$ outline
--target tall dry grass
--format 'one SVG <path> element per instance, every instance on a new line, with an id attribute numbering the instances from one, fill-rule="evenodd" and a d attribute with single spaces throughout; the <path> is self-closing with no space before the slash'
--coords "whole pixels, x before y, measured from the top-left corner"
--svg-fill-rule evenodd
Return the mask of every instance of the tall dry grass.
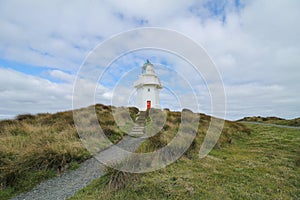
<path id="1" fill-rule="evenodd" d="M 63 112 L 55 115 L 45 114 L 32 117 L 18 116 L 16 120 L 0 122 L 0 172 L 0 181 L 3 188 L 15 185 L 24 176 L 29 172 L 50 169 L 58 172 L 59 173 L 65 170 L 72 161 L 81 162 L 89 157 L 89 153 L 82 146 L 75 129 L 71 122 L 67 122 L 67 117 L 71 114 L 67 112 Z M 58 119 L 63 117 L 63 120 Z"/>
<path id="2" fill-rule="evenodd" d="M 166 112 L 167 118 L 161 130 L 155 135 L 146 140 L 138 149 L 139 152 L 151 152 L 161 148 L 165 146 L 170 143 L 170 141 L 174 138 L 180 127 L 182 112 L 177 112 L 171 111 L 166 109 L 162 112 Z M 244 125 L 239 123 L 229 121 L 225 121 L 223 129 L 219 139 L 214 148 L 220 148 L 224 145 L 233 143 L 236 138 L 242 135 L 246 135 L 251 133 L 251 130 Z M 190 155 L 191 151 L 194 153 L 199 150 L 207 131 L 211 121 L 212 117 L 204 114 L 197 114 L 191 112 L 190 115 L 198 115 L 199 119 L 199 122 L 193 122 L 198 124 L 198 129 L 196 133 L 196 136 L 191 145 L 189 149 L 184 155 Z M 189 117 L 188 111 L 185 117 Z M 188 127 L 183 127 L 183 132 L 185 128 L 190 128 Z"/>
<path id="3" fill-rule="evenodd" d="M 0 121 L 0 190 L 5 190 L 5 188 L 14 188 L 17 193 L 23 190 L 20 186 L 29 175 L 35 177 L 46 171 L 47 172 L 51 171 L 57 174 L 64 172 L 65 170 L 74 166 L 74 163 L 79 163 L 85 160 L 91 156 L 82 144 L 78 135 L 74 124 L 72 111 L 66 111 L 53 114 L 44 113 L 35 115 L 27 114 L 18 115 L 14 120 L 6 120 Z M 107 137 L 113 142 L 119 141 L 125 133 L 120 130 L 115 122 L 111 112 L 112 106 L 107 106 L 100 104 L 94 106 L 98 119 L 98 121 Z M 134 119 L 138 110 L 135 108 L 129 108 L 130 116 Z M 38 178 L 38 182 L 49 176 Z"/>

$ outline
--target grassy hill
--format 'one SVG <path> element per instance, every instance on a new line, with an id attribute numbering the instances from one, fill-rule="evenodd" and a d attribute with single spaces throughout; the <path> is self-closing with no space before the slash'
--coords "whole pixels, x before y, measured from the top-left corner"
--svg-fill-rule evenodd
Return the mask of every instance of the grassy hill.
<path id="1" fill-rule="evenodd" d="M 238 121 L 255 122 L 265 123 L 272 124 L 282 125 L 291 126 L 300 126 L 300 118 L 290 119 L 289 120 L 281 118 L 275 117 L 268 117 L 254 116 L 252 117 L 245 117 L 242 119 L 238 120 Z"/>
<path id="2" fill-rule="evenodd" d="M 210 116 L 200 114 L 200 121 L 196 138 L 189 149 L 179 160 L 163 169 L 154 172 L 142 174 L 130 174 L 107 168 L 107 174 L 93 182 L 87 187 L 79 191 L 72 199 L 196 199 L 203 198 L 218 199 L 222 198 L 227 199 L 258 199 L 281 198 L 285 199 L 300 198 L 300 135 L 299 130 L 291 130 L 273 127 L 262 127 L 258 125 L 246 125 L 235 122 L 226 121 L 220 139 L 211 153 L 204 159 L 198 159 L 198 152 L 211 120 Z M 82 145 L 74 125 L 72 111 L 53 114 L 21 115 L 12 120 L 0 121 L 0 199 L 6 199 L 19 193 L 30 190 L 38 183 L 44 180 L 55 176 L 65 171 L 77 168 L 79 164 L 91 156 Z M 142 152 L 150 152 L 165 146 L 174 136 L 178 129 L 182 113 L 165 110 L 167 118 L 163 128 L 159 133 L 143 142 L 137 151 Z M 124 132 L 118 128 L 112 115 L 112 107 L 98 104 L 95 108 L 99 122 L 107 137 L 115 143 L 123 138 Z M 138 109 L 129 107 L 131 117 L 135 119 Z M 95 109 L 93 105 L 87 109 Z"/>
<path id="3" fill-rule="evenodd" d="M 92 156 L 83 146 L 78 135 L 74 124 L 72 111 L 67 111 L 54 114 L 41 114 L 33 115 L 27 114 L 18 116 L 13 120 L 6 120 L 0 121 L 0 199 L 6 199 L 21 192 L 27 191 L 31 189 L 38 183 L 44 180 L 55 176 L 69 169 L 74 169 L 78 167 L 80 163 Z M 112 115 L 112 107 L 98 104 L 95 107 L 99 122 L 106 136 L 113 142 L 119 141 L 122 137 L 124 133 L 117 126 Z M 138 111 L 136 108 L 129 108 L 131 114 L 133 118 Z"/>
<path id="4" fill-rule="evenodd" d="M 235 142 L 227 143 L 222 142 L 221 147 L 213 149 L 209 155 L 203 159 L 199 159 L 197 153 L 198 149 L 190 148 L 187 153 L 174 163 L 160 170 L 154 172 L 142 174 L 131 174 L 118 172 L 115 170 L 108 170 L 108 174 L 94 181 L 88 186 L 77 193 L 71 200 L 88 199 L 300 199 L 300 134 L 299 130 L 274 127 L 269 127 L 257 125 L 247 125 L 252 131 L 250 135 L 244 133 L 240 126 L 237 130 L 238 123 L 227 123 L 227 128 L 235 132 L 231 135 Z M 202 134 L 198 133 L 197 140 Z M 114 183 L 114 179 L 119 181 Z"/>

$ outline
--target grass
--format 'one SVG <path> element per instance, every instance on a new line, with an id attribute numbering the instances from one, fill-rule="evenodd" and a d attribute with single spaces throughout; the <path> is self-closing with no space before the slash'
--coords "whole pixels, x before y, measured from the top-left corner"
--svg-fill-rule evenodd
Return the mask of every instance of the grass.
<path id="1" fill-rule="evenodd" d="M 105 177 L 100 180 L 104 182 L 102 182 L 104 187 L 107 187 L 108 190 L 119 190 L 124 188 L 129 184 L 134 182 L 138 180 L 139 176 L 135 175 L 137 174 L 133 174 L 126 172 L 120 171 L 113 168 L 106 168 L 106 173 Z"/>
<path id="2" fill-rule="evenodd" d="M 199 160 L 198 153 L 212 117 L 200 114 L 200 122 L 195 140 L 185 154 L 173 164 L 154 172 L 142 174 L 133 174 L 122 172 L 112 169 L 108 169 L 106 174 L 78 192 L 72 199 L 206 199 L 300 199 L 300 130 L 237 123 L 226 121 L 223 131 L 216 146 L 207 157 Z M 73 170 L 78 168 L 79 164 L 91 156 L 83 146 L 78 136 L 74 125 L 72 111 L 53 114 L 39 114 L 35 115 L 27 114 L 19 115 L 13 120 L 4 120 L 0 122 L 0 199 L 8 199 L 22 192 L 31 190 L 34 186 L 42 181 L 55 176 L 67 170 Z M 181 122 L 181 113 L 164 110 L 163 114 L 167 116 L 166 121 L 159 133 L 146 140 L 139 148 L 138 152 L 149 152 L 154 151 L 168 144 L 178 130 Z M 106 136 L 114 143 L 119 141 L 125 133 L 116 125 L 112 112 L 113 107 L 99 104 L 85 109 L 95 109 L 100 124 Z M 136 108 L 129 108 L 130 118 L 135 119 L 138 111 Z M 146 125 L 160 125 L 155 116 Z M 124 123 L 125 129 L 130 129 L 131 125 Z M 121 111 L 119 115 L 125 115 Z M 162 113 L 156 113 L 158 117 Z M 187 131 L 190 127 L 185 127 Z"/>
<path id="3" fill-rule="evenodd" d="M 14 120 L 6 120 L 0 121 L 0 199 L 7 199 L 20 193 L 28 191 L 42 181 L 55 176 L 67 170 L 73 170 L 78 168 L 80 163 L 91 157 L 90 153 L 83 146 L 75 128 L 72 111 L 68 111 L 51 114 L 36 114 L 38 115 L 25 114 L 17 116 Z M 97 114 L 98 120 L 106 135 L 112 142 L 117 142 L 123 137 L 124 133 L 118 127 L 114 121 L 111 111 L 112 107 L 98 104 L 92 108 L 95 108 Z M 133 119 L 137 112 L 137 108 L 129 108 L 130 115 Z"/>
<path id="4" fill-rule="evenodd" d="M 158 133 L 151 137 L 147 140 L 139 147 L 138 152 L 142 153 L 154 151 L 163 147 L 170 143 L 170 141 L 174 138 L 180 127 L 181 119 L 181 112 L 171 112 L 166 110 L 162 112 L 164 112 L 167 117 L 165 122 L 162 128 Z M 251 130 L 242 124 L 237 123 L 228 121 L 225 121 L 222 133 L 215 147 L 216 148 L 220 148 L 224 145 L 231 143 L 237 138 L 241 135 L 247 135 L 251 133 Z M 194 141 L 191 146 L 189 151 L 193 151 L 194 154 L 199 150 L 211 121 L 211 117 L 203 114 L 195 114 L 191 113 L 191 115 L 198 115 L 200 120 L 198 125 L 198 122 L 195 122 L 197 127 L 198 126 L 197 135 Z M 155 123 L 154 125 L 154 126 L 156 130 Z M 187 129 L 190 127 L 186 127 Z"/>
<path id="5" fill-rule="evenodd" d="M 289 120 L 281 118 L 275 117 L 267 117 L 256 116 L 252 117 L 246 117 L 242 119 L 238 120 L 240 121 L 257 122 L 271 124 L 283 125 L 288 126 L 300 126 L 300 118 L 290 119 Z"/>
<path id="6" fill-rule="evenodd" d="M 199 147 L 197 141 L 194 147 L 189 149 L 189 154 L 184 155 L 174 163 L 162 169 L 151 173 L 139 174 L 139 178 L 134 181 L 129 181 L 123 188 L 108 190 L 104 181 L 108 177 L 103 177 L 94 181 L 88 186 L 77 193 L 71 200 L 80 199 L 300 199 L 300 167 L 297 163 L 299 158 L 300 148 L 300 131 L 298 130 L 247 124 L 247 128 L 244 125 L 232 122 L 227 122 L 219 146 L 213 149 L 209 155 L 203 159 L 198 158 Z M 169 118 L 166 123 L 177 121 L 174 116 L 180 114 L 176 113 L 169 113 Z M 197 140 L 201 141 L 202 129 L 200 127 L 197 136 Z M 201 124 L 207 124 L 208 118 L 202 118 Z M 166 139 L 163 132 L 160 137 L 156 138 L 158 142 L 163 138 Z M 176 129 L 176 125 L 170 127 L 165 131 L 168 136 L 167 130 Z M 150 142 L 146 142 L 146 146 L 150 147 Z M 145 146 L 142 150 L 149 150 Z"/>

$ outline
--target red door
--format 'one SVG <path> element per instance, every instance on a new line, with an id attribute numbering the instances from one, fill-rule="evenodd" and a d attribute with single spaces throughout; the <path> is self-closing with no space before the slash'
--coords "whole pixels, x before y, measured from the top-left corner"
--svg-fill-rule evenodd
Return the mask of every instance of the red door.
<path id="1" fill-rule="evenodd" d="M 150 109 L 151 107 L 151 101 L 147 101 L 147 109 Z"/>

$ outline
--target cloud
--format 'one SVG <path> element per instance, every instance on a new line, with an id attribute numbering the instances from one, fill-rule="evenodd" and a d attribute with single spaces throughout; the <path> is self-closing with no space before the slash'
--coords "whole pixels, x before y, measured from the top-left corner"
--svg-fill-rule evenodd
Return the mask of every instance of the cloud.
<path id="1" fill-rule="evenodd" d="M 6 3 L 2 2 L 0 6 L 0 20 L 2 27 L 0 38 L 1 47 L 0 50 L 2 58 L 13 60 L 18 60 L 25 63 L 33 65 L 53 67 L 64 69 L 78 69 L 78 68 L 88 52 L 98 43 L 113 33 L 117 33 L 127 28 L 126 24 L 116 17 L 105 2 L 95 2 L 86 3 L 79 1 L 75 1 L 70 4 L 66 2 L 54 1 L 41 3 L 34 1 L 23 2 L 17 1 L 11 1 Z M 114 23 L 114 26 L 109 25 Z"/>
<path id="2" fill-rule="evenodd" d="M 248 115 L 277 115 L 290 118 L 299 116 L 299 104 L 300 44 L 300 26 L 296 25 L 300 15 L 300 4 L 298 0 L 282 1 L 264 1 L 260 0 L 248 1 L 220 1 L 214 2 L 205 0 L 201 1 L 155 1 L 144 0 L 140 1 L 92 1 L 88 2 L 78 1 L 69 2 L 53 1 L 39 3 L 35 1 L 28 1 L 24 2 L 11 0 L 7 2 L 0 2 L 0 22 L 1 26 L 0 41 L 0 58 L 32 66 L 46 67 L 47 76 L 31 76 L 11 70 L 1 68 L 0 80 L 1 84 L 1 113 L 4 115 L 12 113 L 53 111 L 70 108 L 70 101 L 74 76 L 91 49 L 113 35 L 136 27 L 151 26 L 173 29 L 186 35 L 205 48 L 219 70 L 222 77 L 227 95 L 228 118 L 235 119 Z M 192 69 L 181 60 L 158 52 L 149 51 L 126 56 L 118 61 L 103 78 L 104 82 L 100 83 L 99 101 L 107 102 L 112 95 L 110 91 L 124 73 L 143 64 L 144 60 L 150 57 L 151 61 L 168 65 L 188 79 L 190 83 L 198 92 L 197 96 L 205 112 L 209 112 L 210 97 L 204 82 L 201 77 L 188 75 L 194 74 Z M 164 105 L 168 105 L 167 94 L 162 93 L 162 100 Z M 107 54 L 115 53 L 115 49 L 111 49 Z M 185 91 L 181 90 L 177 93 L 179 97 Z M 93 76 L 100 76 L 96 73 L 90 72 Z M 163 74 L 161 79 L 168 81 Z M 121 48 L 123 44 L 115 44 Z M 158 41 L 166 38 L 157 38 Z"/>
<path id="3" fill-rule="evenodd" d="M 112 96 L 113 98 L 113 93 L 111 92 L 106 92 L 102 94 L 102 96 L 104 99 L 111 100 Z"/>
<path id="4" fill-rule="evenodd" d="M 0 114 L 3 115 L 14 115 L 22 113 L 52 112 L 59 110 L 64 110 L 71 109 L 72 92 L 72 84 L 59 84 L 51 82 L 45 79 L 35 77 L 35 76 L 28 75 L 12 70 L 8 69 L 0 68 L 0 97 L 1 101 Z"/>
<path id="5" fill-rule="evenodd" d="M 299 115 L 298 110 L 293 108 L 297 107 L 297 102 L 300 102 L 300 97 L 292 93 L 289 89 L 284 86 L 280 85 L 269 85 L 257 83 L 247 83 L 249 84 L 227 86 L 226 90 L 228 102 L 228 109 L 231 113 L 231 118 L 237 118 L 241 116 L 255 116 L 259 115 L 270 116 L 284 116 L 290 118 Z"/>
<path id="6" fill-rule="evenodd" d="M 75 77 L 76 76 L 68 73 L 66 73 L 60 70 L 49 70 L 48 73 L 51 77 L 61 80 L 61 81 L 70 82 L 72 83 L 74 81 Z"/>
<path id="7" fill-rule="evenodd" d="M 77 93 L 73 94 L 74 85 L 72 76 L 61 71 L 57 70 L 50 71 L 49 73 L 58 78 L 67 82 L 52 82 L 46 79 L 40 78 L 15 71 L 10 69 L 0 68 L 0 97 L 1 101 L 0 112 L 0 118 L 12 117 L 18 114 L 26 113 L 55 112 L 61 110 L 71 110 L 75 106 L 74 108 L 84 107 L 95 103 L 94 98 L 95 93 L 101 97 L 98 100 L 107 104 L 111 104 L 108 100 L 109 94 L 109 89 L 99 84 L 82 79 L 77 80 L 76 89 Z M 76 103 L 72 106 L 72 98 L 74 97 Z"/>

